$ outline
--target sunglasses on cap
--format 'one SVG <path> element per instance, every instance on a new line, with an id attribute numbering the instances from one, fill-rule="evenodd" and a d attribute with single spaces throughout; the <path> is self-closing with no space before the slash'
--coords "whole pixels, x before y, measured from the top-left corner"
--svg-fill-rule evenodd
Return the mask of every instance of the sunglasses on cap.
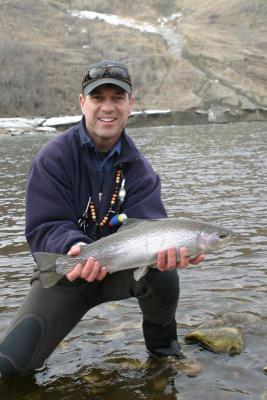
<path id="1" fill-rule="evenodd" d="M 82 81 L 82 90 L 84 91 L 85 87 L 90 84 L 90 83 L 98 80 L 104 78 L 109 78 L 113 79 L 117 81 L 123 81 L 129 85 L 130 87 L 132 86 L 131 82 L 131 78 L 127 68 L 125 68 L 121 65 L 99 65 L 97 66 L 93 66 L 86 71 Z"/>

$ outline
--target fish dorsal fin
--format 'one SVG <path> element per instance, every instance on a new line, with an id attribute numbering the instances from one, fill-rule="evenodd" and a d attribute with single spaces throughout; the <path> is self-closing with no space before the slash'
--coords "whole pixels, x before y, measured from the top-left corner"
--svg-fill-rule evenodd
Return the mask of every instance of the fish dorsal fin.
<path id="1" fill-rule="evenodd" d="M 125 230 L 131 228 L 140 226 L 140 230 L 142 226 L 142 225 L 150 222 L 157 221 L 159 220 L 155 219 L 141 219 L 133 218 L 129 218 L 123 222 L 119 229 L 119 231 Z"/>

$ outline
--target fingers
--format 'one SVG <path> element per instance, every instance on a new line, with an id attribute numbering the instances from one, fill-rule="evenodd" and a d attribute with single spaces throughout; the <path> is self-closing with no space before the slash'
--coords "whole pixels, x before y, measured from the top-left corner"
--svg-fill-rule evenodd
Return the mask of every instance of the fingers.
<path id="1" fill-rule="evenodd" d="M 95 278 L 99 281 L 103 280 L 106 276 L 108 273 L 108 269 L 105 267 L 101 267 L 100 271 L 97 277 Z"/>
<path id="2" fill-rule="evenodd" d="M 75 279 L 80 278 L 84 279 L 88 282 L 92 282 L 95 280 L 102 281 L 100 280 L 104 279 L 108 272 L 108 270 L 106 267 L 99 265 L 101 264 L 92 257 L 89 257 L 85 264 L 79 263 L 67 274 L 66 273 L 66 278 L 70 281 L 74 281 Z M 74 256 L 78 256 L 81 251 L 81 245 L 77 244 L 72 246 L 68 253 L 68 255 Z"/>
<path id="3" fill-rule="evenodd" d="M 164 250 L 160 250 L 158 253 L 157 258 L 157 264 L 156 262 L 157 267 L 160 271 L 164 271 L 165 270 L 166 260 L 166 252 Z"/>
<path id="4" fill-rule="evenodd" d="M 97 263 L 93 257 L 89 257 L 82 270 L 80 277 L 86 280 L 90 279 L 89 278 L 94 276 L 98 274 L 98 270 L 100 266 L 98 262 Z"/>
<path id="5" fill-rule="evenodd" d="M 201 262 L 205 259 L 205 255 L 203 254 L 200 255 L 195 258 L 190 260 L 189 263 L 195 265 L 196 265 Z"/>
<path id="6" fill-rule="evenodd" d="M 81 271 L 82 273 L 83 265 L 80 263 L 78 263 L 67 275 L 66 273 L 66 277 L 69 281 L 73 281 L 79 277 L 80 277 Z"/>
<path id="7" fill-rule="evenodd" d="M 88 282 L 92 282 L 95 280 L 101 281 L 107 275 L 108 271 L 106 267 L 102 267 L 99 262 L 94 259 L 95 258 L 90 257 L 84 265 L 80 263 L 78 263 L 67 275 L 66 273 L 66 277 L 69 281 L 73 281 L 78 278 L 82 278 Z"/>
<path id="8" fill-rule="evenodd" d="M 177 264 L 177 268 L 186 268 L 189 264 L 188 251 L 186 247 L 182 247 L 180 250 L 179 255 L 180 253 L 179 262 Z"/>
<path id="9" fill-rule="evenodd" d="M 177 252 L 175 248 L 170 248 L 167 250 L 161 250 L 158 252 L 157 259 L 157 264 L 156 262 L 157 268 L 161 271 L 165 271 L 172 270 L 175 268 L 185 268 L 190 264 L 196 265 L 197 264 L 204 260 L 205 256 L 202 254 L 191 260 L 189 259 L 188 250 L 186 247 L 182 247 L 179 252 L 178 258 L 177 256 Z"/>
<path id="10" fill-rule="evenodd" d="M 80 245 L 76 244 L 77 245 L 72 246 L 68 253 L 67 254 L 72 256 L 76 256 L 80 254 L 81 249 Z"/>
<path id="11" fill-rule="evenodd" d="M 177 263 L 177 259 L 176 250 L 175 248 L 171 248 L 166 251 L 165 250 L 161 250 L 158 252 L 157 261 L 157 268 L 161 271 L 170 270 L 175 268 Z"/>
<path id="12" fill-rule="evenodd" d="M 198 255 L 198 256 L 193 259 L 189 259 L 188 249 L 186 247 L 182 247 L 180 250 L 180 260 L 177 265 L 177 268 L 186 268 L 189 264 L 196 265 L 203 261 L 205 259 L 205 255 L 203 254 Z"/>
<path id="13" fill-rule="evenodd" d="M 87 261 L 82 270 L 81 274 L 81 278 L 85 279 L 88 282 L 92 282 L 95 280 L 101 280 L 105 277 L 107 273 L 107 269 L 106 267 L 102 267 L 98 261 L 97 261 L 92 257 L 90 257 Z"/>

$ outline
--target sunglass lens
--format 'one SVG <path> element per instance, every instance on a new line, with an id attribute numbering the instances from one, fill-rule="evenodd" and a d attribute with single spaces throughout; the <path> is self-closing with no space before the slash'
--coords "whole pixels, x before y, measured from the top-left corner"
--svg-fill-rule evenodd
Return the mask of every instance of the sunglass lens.
<path id="1" fill-rule="evenodd" d="M 127 78 L 128 74 L 127 73 L 123 68 L 115 66 L 110 66 L 108 69 L 108 71 L 111 77 L 116 78 L 124 79 Z"/>
<path id="2" fill-rule="evenodd" d="M 91 68 L 89 72 L 91 80 L 92 79 L 98 79 L 102 78 L 105 72 L 105 68 L 101 67 L 93 67 L 95 68 Z"/>

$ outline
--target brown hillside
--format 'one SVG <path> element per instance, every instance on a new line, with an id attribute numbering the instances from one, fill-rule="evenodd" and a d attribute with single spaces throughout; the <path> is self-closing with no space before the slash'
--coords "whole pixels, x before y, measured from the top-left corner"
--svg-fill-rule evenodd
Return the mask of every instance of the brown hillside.
<path id="1" fill-rule="evenodd" d="M 266 69 L 266 24 L 267 6 L 264 0 L 252 1 L 232 0 L 228 1 L 204 0 L 197 2 L 189 0 L 170 0 L 166 3 L 159 0 L 139 1 L 71 0 L 67 1 L 53 0 L 2 0 L 0 6 L 0 53 L 1 57 L 0 82 L 1 95 L 0 116 L 59 115 L 79 113 L 78 97 L 83 70 L 89 62 L 106 58 L 120 59 L 127 62 L 132 72 L 137 100 L 137 109 L 152 108 L 168 108 L 176 110 L 184 110 L 196 107 L 208 107 L 215 104 L 237 107 L 252 103 L 258 106 L 267 106 Z M 173 13 L 182 12 L 183 16 L 180 22 L 169 22 L 170 27 L 181 30 L 184 39 L 183 55 L 181 59 L 176 58 L 160 35 L 148 34 L 129 28 L 111 25 L 99 20 L 85 20 L 72 17 L 68 10 L 86 10 L 114 14 L 156 24 L 158 17 L 167 16 Z"/>

